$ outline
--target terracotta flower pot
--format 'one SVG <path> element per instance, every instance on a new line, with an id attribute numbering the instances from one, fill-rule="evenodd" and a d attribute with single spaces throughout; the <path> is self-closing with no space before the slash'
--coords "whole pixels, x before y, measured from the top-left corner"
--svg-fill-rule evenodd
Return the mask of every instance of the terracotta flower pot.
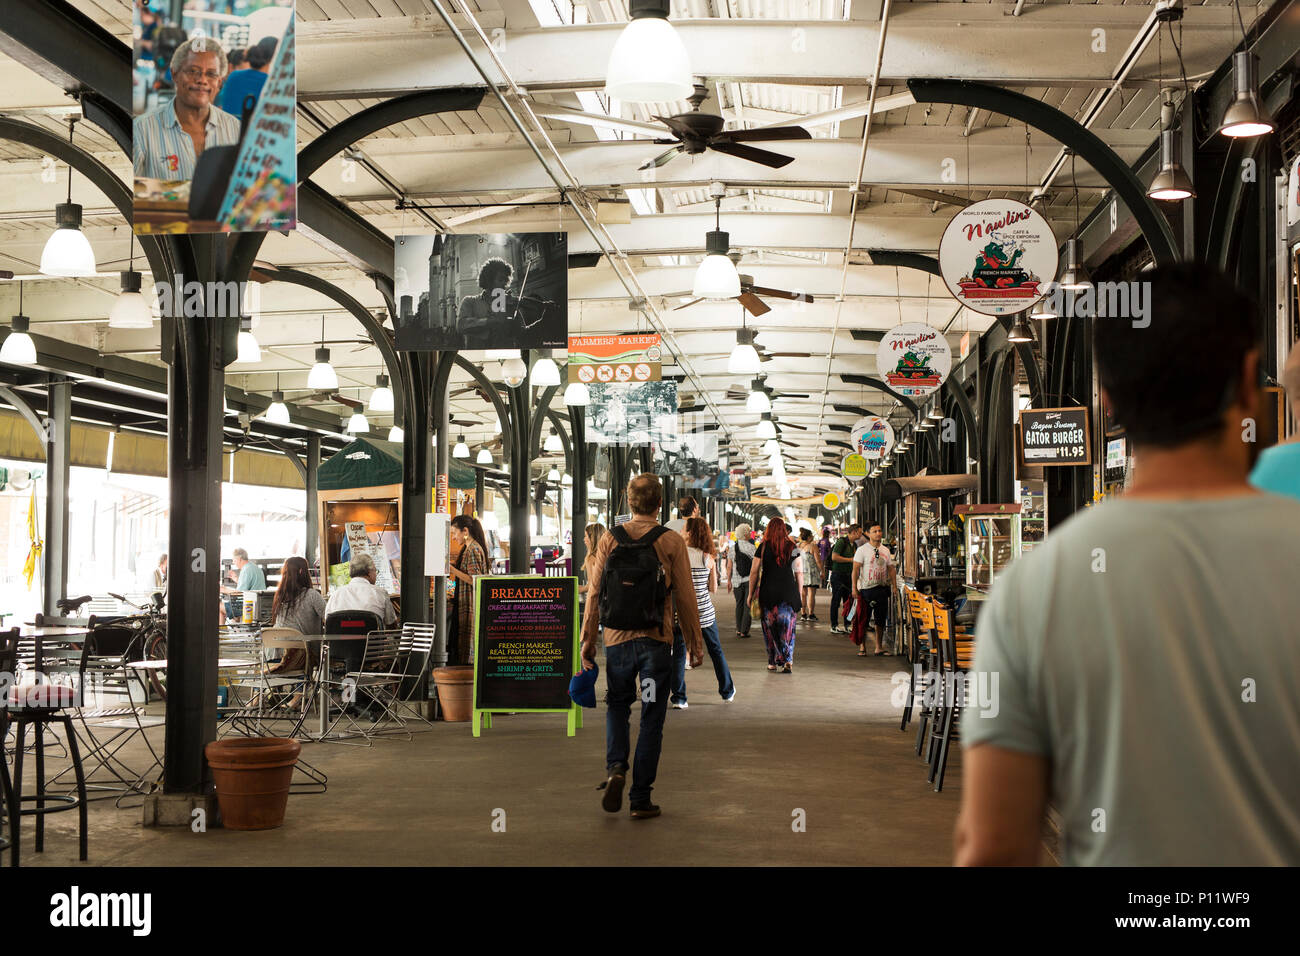
<path id="1" fill-rule="evenodd" d="M 468 721 L 472 719 L 473 705 L 473 665 L 461 665 L 435 668 L 432 673 L 437 686 L 439 700 L 444 720 L 451 721 Z"/>
<path id="2" fill-rule="evenodd" d="M 204 753 L 212 770 L 223 824 L 226 828 L 240 830 L 255 830 L 279 827 L 283 824 L 292 774 L 302 746 L 296 739 L 266 738 L 230 738 L 207 743 Z"/>

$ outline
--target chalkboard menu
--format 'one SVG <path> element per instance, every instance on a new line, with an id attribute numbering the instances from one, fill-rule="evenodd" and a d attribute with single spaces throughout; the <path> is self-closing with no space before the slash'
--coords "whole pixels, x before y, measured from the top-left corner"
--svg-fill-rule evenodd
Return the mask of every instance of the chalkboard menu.
<path id="1" fill-rule="evenodd" d="M 476 579 L 474 707 L 478 711 L 570 711 L 574 706 L 568 694 L 569 681 L 577 665 L 577 577 L 543 577 L 535 575 L 483 576 Z"/>
<path id="2" fill-rule="evenodd" d="M 1091 441 L 1088 410 L 1084 405 L 1064 408 L 1026 409 L 1021 411 L 1017 434 L 1018 455 L 1021 465 L 1047 466 L 1091 464 Z"/>

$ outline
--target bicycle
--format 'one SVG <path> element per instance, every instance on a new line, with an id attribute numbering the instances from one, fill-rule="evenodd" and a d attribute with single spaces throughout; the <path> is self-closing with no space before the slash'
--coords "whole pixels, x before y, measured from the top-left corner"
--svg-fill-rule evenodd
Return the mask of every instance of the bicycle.
<path id="1" fill-rule="evenodd" d="M 160 592 L 153 593 L 149 606 L 141 606 L 114 592 L 107 592 L 110 596 L 122 603 L 136 609 L 139 613 L 112 620 L 114 626 L 131 628 L 137 631 L 137 638 L 142 658 L 151 661 L 167 659 L 167 618 L 163 610 L 164 598 Z M 166 669 L 151 669 L 147 672 L 151 689 L 161 700 L 166 701 Z"/>

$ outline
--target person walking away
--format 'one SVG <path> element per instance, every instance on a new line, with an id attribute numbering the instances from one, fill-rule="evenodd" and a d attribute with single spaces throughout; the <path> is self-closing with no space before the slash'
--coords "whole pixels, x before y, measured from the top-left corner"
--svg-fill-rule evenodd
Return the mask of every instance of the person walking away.
<path id="1" fill-rule="evenodd" d="M 1125 494 L 1078 512 L 998 576 L 976 623 L 975 670 L 967 686 L 988 686 L 962 714 L 962 803 L 955 835 L 955 863 L 1033 865 L 1038 859 L 1048 798 L 1059 815 L 1061 862 L 1069 866 L 1296 866 L 1300 860 L 1300 699 L 1300 630 L 1296 626 L 1296 570 L 1300 565 L 1300 501 L 1254 489 L 1246 480 L 1258 447 L 1242 437 L 1242 420 L 1261 419 L 1259 312 L 1245 295 L 1205 263 L 1183 262 L 1142 273 L 1149 307 L 1140 324 L 1122 316 L 1093 322 L 1093 350 L 1104 400 L 1132 442 L 1138 466 Z"/>
<path id="2" fill-rule="evenodd" d="M 1288 440 L 1266 449 L 1260 455 L 1250 477 L 1251 484 L 1260 489 L 1300 499 L 1300 432 Z M 1291 404 L 1293 418 L 1300 422 L 1300 343 L 1293 343 L 1281 377 L 1284 392 Z"/>
<path id="3" fill-rule="evenodd" d="M 750 581 L 755 553 L 755 547 L 752 541 L 752 528 L 748 523 L 742 523 L 735 529 L 735 540 L 732 546 L 731 572 L 730 583 L 734 593 L 735 603 L 736 637 L 747 640 L 751 635 L 752 622 L 750 611 Z"/>
<path id="4" fill-rule="evenodd" d="M 756 550 L 750 582 L 750 593 L 757 592 L 761 626 L 766 646 L 769 672 L 791 673 L 792 669 L 797 618 L 801 603 L 802 571 L 786 524 L 782 519 L 773 517 L 765 529 L 762 542 Z"/>
<path id="5" fill-rule="evenodd" d="M 490 573 L 486 543 L 480 524 L 473 517 L 461 514 L 451 518 L 450 527 L 460 537 L 461 548 L 450 571 L 455 583 L 456 654 L 454 660 L 461 665 L 473 663 L 475 639 L 474 629 L 475 597 L 475 578 Z"/>
<path id="6" fill-rule="evenodd" d="M 714 539 L 706 521 L 699 517 L 691 517 L 686 521 L 685 536 L 703 640 L 713 665 L 720 697 L 728 703 L 734 700 L 736 693 L 732 677 L 720 643 L 712 594 L 716 590 L 718 573 L 713 545 Z M 685 677 L 685 658 L 684 647 L 674 640 L 674 680 L 671 697 L 672 709 L 688 709 Z"/>
<path id="7" fill-rule="evenodd" d="M 607 812 L 619 812 L 629 766 L 631 704 L 640 699 L 641 713 L 629 795 L 631 818 L 644 819 L 660 816 L 660 808 L 650 801 L 660 756 L 672 677 L 673 611 L 675 606 L 693 667 L 703 662 L 704 647 L 685 540 L 657 523 L 662 500 L 662 484 L 653 473 L 642 473 L 628 482 L 627 499 L 633 518 L 599 540 L 592 566 L 582 631 L 581 660 L 584 671 L 594 669 L 597 640 L 604 639 L 607 692 L 606 778 L 602 806 Z"/>
<path id="8" fill-rule="evenodd" d="M 815 614 L 816 591 L 821 584 L 823 570 L 821 558 L 812 531 L 803 527 L 800 531 L 800 541 L 798 546 L 801 553 L 803 577 L 802 596 L 803 606 L 801 620 L 811 623 L 818 620 Z"/>
<path id="9" fill-rule="evenodd" d="M 834 544 L 831 550 L 829 579 L 831 594 L 830 617 L 832 634 L 844 634 L 849 632 L 847 617 L 850 600 L 854 592 L 853 577 L 853 556 L 864 541 L 859 524 L 853 524 L 847 530 Z M 843 605 L 845 617 L 843 625 L 839 624 L 841 604 Z"/>
<path id="10" fill-rule="evenodd" d="M 856 615 L 864 629 L 858 656 L 867 656 L 865 628 L 871 627 L 874 634 L 875 656 L 892 656 L 883 646 L 884 631 L 888 620 L 889 597 L 896 579 L 896 565 L 889 549 L 882 544 L 883 529 L 879 522 L 873 521 L 867 524 L 867 540 L 853 556 L 853 575 L 859 595 L 859 609 Z"/>
<path id="11" fill-rule="evenodd" d="M 698 515 L 698 506 L 696 500 L 692 497 L 681 497 L 678 502 L 678 517 L 666 523 L 667 528 L 680 534 L 684 534 L 685 527 L 687 519 Z"/>

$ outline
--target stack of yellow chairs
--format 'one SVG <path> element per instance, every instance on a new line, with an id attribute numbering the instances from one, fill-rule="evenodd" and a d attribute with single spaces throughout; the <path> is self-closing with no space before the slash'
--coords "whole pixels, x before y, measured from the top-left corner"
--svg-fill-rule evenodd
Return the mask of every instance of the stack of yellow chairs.
<path id="1" fill-rule="evenodd" d="M 963 628 L 956 627 L 953 622 L 953 611 L 934 600 L 931 604 L 931 617 L 934 623 L 934 633 L 938 654 L 938 699 L 927 756 L 930 767 L 928 778 L 937 793 L 942 790 L 950 746 L 953 739 L 959 739 L 959 723 L 961 710 L 966 703 L 967 675 L 974 667 L 974 638 Z"/>

